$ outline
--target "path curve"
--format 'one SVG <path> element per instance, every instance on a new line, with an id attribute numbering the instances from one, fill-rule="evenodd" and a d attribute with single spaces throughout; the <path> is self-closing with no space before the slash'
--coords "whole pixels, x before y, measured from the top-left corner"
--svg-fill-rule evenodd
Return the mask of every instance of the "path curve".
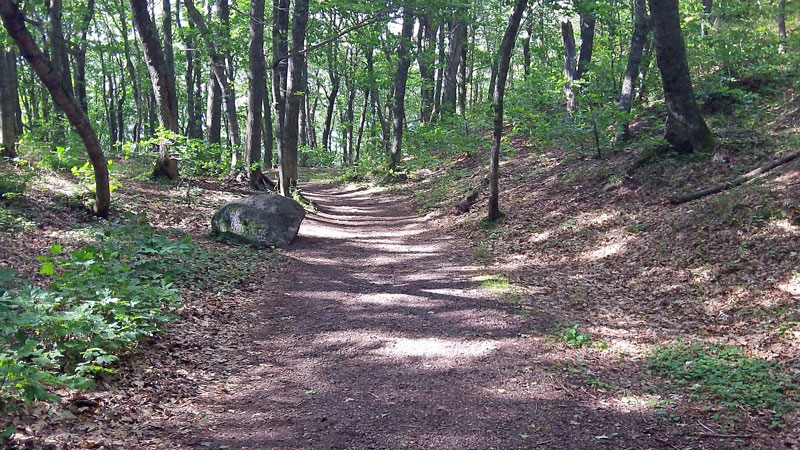
<path id="1" fill-rule="evenodd" d="M 596 436 L 611 436 L 626 429 L 638 429 L 642 449 L 655 443 L 641 433 L 653 425 L 651 417 L 599 408 L 573 396 L 558 380 L 558 370 L 547 354 L 553 340 L 546 334 L 552 323 L 542 316 L 522 321 L 512 308 L 490 297 L 471 280 L 480 271 L 469 262 L 467 246 L 428 224 L 402 198 L 373 194 L 366 189 L 308 185 L 303 192 L 320 205 L 320 212 L 306 217 L 299 236 L 287 253 L 294 262 L 276 297 L 261 299 L 257 322 L 243 325 L 241 332 L 250 335 L 248 348 L 237 349 L 242 354 L 255 355 L 228 379 L 222 392 L 204 394 L 194 402 L 211 413 L 204 420 L 181 426 L 179 446 L 209 448 L 609 448 Z"/>

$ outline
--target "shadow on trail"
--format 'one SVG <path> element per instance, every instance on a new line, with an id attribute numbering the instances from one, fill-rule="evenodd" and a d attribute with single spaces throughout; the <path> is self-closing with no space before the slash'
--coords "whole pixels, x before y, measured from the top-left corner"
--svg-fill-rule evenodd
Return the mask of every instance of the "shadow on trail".
<path id="1" fill-rule="evenodd" d="M 184 445 L 202 448 L 558 448 L 659 447 L 668 443 L 655 435 L 664 433 L 652 408 L 625 408 L 596 401 L 597 397 L 575 397 L 559 380 L 560 362 L 552 358 L 550 332 L 556 319 L 543 310 L 523 321 L 512 307 L 487 296 L 470 278 L 481 273 L 469 264 L 461 242 L 442 235 L 413 214 L 407 205 L 395 197 L 370 197 L 367 191 L 311 185 L 305 194 L 320 205 L 320 212 L 307 217 L 289 254 L 293 258 L 291 272 L 278 298 L 263 298 L 257 319 L 240 325 L 252 344 L 239 350 L 257 355 L 218 389 L 208 389 L 195 403 L 200 411 L 197 420 L 171 432 Z M 614 367 L 606 370 L 638 370 L 634 367 Z"/>

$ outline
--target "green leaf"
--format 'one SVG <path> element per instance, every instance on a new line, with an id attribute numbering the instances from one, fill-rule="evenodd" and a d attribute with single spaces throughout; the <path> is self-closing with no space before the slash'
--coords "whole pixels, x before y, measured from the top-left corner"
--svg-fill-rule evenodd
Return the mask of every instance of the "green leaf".
<path id="1" fill-rule="evenodd" d="M 54 274 L 54 263 L 50 262 L 46 262 L 42 264 L 42 265 L 39 272 L 44 275 L 53 276 Z"/>
<path id="2" fill-rule="evenodd" d="M 51 246 L 50 250 L 49 250 L 52 255 L 58 255 L 62 253 L 62 245 L 57 243 Z"/>

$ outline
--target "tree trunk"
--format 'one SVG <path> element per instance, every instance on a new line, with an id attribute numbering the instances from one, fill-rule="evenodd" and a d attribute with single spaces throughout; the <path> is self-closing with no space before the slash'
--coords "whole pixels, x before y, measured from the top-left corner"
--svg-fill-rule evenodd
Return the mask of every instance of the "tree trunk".
<path id="1" fill-rule="evenodd" d="M 265 89 L 263 99 L 264 130 L 263 137 L 264 145 L 263 162 L 263 166 L 268 170 L 272 168 L 274 138 L 272 112 L 270 93 L 270 89 L 271 83 L 265 79 Z"/>
<path id="2" fill-rule="evenodd" d="M 165 57 L 158 39 L 156 28 L 150 16 L 147 6 L 147 0 L 129 0 L 132 10 L 134 23 L 137 29 L 142 42 L 147 65 L 152 83 L 154 96 L 159 113 L 158 118 L 161 126 L 170 131 L 179 132 L 178 123 L 177 97 L 174 88 L 174 79 L 170 81 Z M 178 179 L 177 161 L 170 157 L 168 145 L 161 145 L 160 153 L 153 171 L 155 177 L 165 176 L 174 180 Z"/>
<path id="3" fill-rule="evenodd" d="M 241 152 L 241 139 L 236 111 L 235 98 L 235 93 L 232 85 L 229 83 L 225 69 L 226 65 L 222 55 L 218 50 L 211 33 L 206 25 L 202 16 L 195 6 L 192 0 L 184 0 L 187 11 L 192 21 L 193 21 L 206 45 L 214 74 L 217 81 L 220 85 L 223 94 L 226 117 L 228 122 L 229 137 L 233 146 L 232 159 L 231 164 L 232 170 L 237 165 L 239 152 Z"/>
<path id="4" fill-rule="evenodd" d="M 354 106 L 356 91 L 354 83 L 350 82 L 345 84 L 348 85 L 348 94 L 347 101 L 344 113 L 344 134 L 345 140 L 344 153 L 346 157 L 344 161 L 344 165 L 353 165 L 354 153 L 353 153 L 355 144 L 354 141 Z"/>
<path id="5" fill-rule="evenodd" d="M 333 116 L 335 108 L 335 102 L 339 92 L 341 79 L 339 75 L 335 74 L 334 70 L 332 67 L 329 72 L 332 88 L 331 92 L 328 96 L 328 103 L 327 107 L 322 139 L 323 148 L 327 151 L 331 151 L 331 135 Z"/>
<path id="6" fill-rule="evenodd" d="M 499 60 L 497 81 L 494 91 L 494 111 L 493 136 L 491 150 L 490 185 L 490 190 L 488 210 L 488 219 L 492 221 L 500 219 L 503 215 L 499 208 L 499 169 L 500 149 L 503 129 L 504 99 L 505 86 L 515 42 L 522 16 L 527 5 L 527 0 L 518 0 L 515 6 L 502 40 L 499 52 Z"/>
<path id="7" fill-rule="evenodd" d="M 566 99 L 566 109 L 570 112 L 574 110 L 576 105 L 575 93 L 573 89 L 573 84 L 577 79 L 576 68 L 576 50 L 573 29 L 570 21 L 566 20 L 561 23 L 561 29 L 562 41 L 564 48 L 564 75 L 566 79 L 566 83 L 564 88 Z"/>
<path id="8" fill-rule="evenodd" d="M 164 42 L 164 56 L 167 73 L 167 80 L 170 85 L 169 89 L 176 94 L 176 102 L 174 106 L 176 112 L 178 111 L 177 104 L 177 90 L 175 76 L 174 56 L 173 45 L 172 20 L 172 16 L 170 0 L 162 0 L 162 31 Z"/>
<path id="9" fill-rule="evenodd" d="M 83 141 L 93 168 L 95 177 L 95 204 L 93 208 L 94 213 L 101 217 L 107 217 L 110 205 L 110 198 L 108 166 L 97 136 L 88 117 L 70 91 L 65 88 L 61 75 L 54 71 L 36 44 L 33 37 L 27 30 L 24 17 L 15 4 L 10 0 L 0 0 L 0 10 L 5 28 L 40 79 L 52 96 L 53 100 L 64 113 Z"/>
<path id="10" fill-rule="evenodd" d="M 701 23 L 701 35 L 706 36 L 708 32 L 707 28 L 713 28 L 714 24 L 713 15 L 712 16 L 713 8 L 713 0 L 702 0 L 702 2 L 704 13 L 704 17 Z"/>
<path id="11" fill-rule="evenodd" d="M 200 118 L 197 111 L 195 85 L 197 68 L 195 63 L 193 45 L 191 42 L 185 42 L 186 50 L 185 49 L 186 69 L 184 80 L 186 87 L 186 136 L 192 139 L 196 139 L 202 137 L 202 131 L 199 124 Z M 192 22 L 188 20 L 189 28 L 191 31 L 194 27 Z M 180 23 L 177 24 L 180 28 Z"/>
<path id="12" fill-rule="evenodd" d="M 308 71 L 307 64 L 303 64 L 302 84 L 300 91 L 304 93 L 300 106 L 299 113 L 299 144 L 302 149 L 308 147 L 308 100 L 310 96 L 308 86 Z"/>
<path id="13" fill-rule="evenodd" d="M 581 42 L 578 59 L 577 70 L 575 76 L 576 79 L 581 79 L 587 71 L 592 58 L 596 19 L 592 14 L 581 14 L 580 21 L 580 32 Z"/>
<path id="14" fill-rule="evenodd" d="M 16 56 L 14 50 L 6 52 L 4 46 L 0 44 L 0 157 L 12 158 L 17 156 L 16 148 L 17 134 L 17 112 L 14 97 L 18 94 L 15 88 L 16 80 Z"/>
<path id="15" fill-rule="evenodd" d="M 285 116 L 288 61 L 286 57 L 288 50 L 289 10 L 290 0 L 273 0 L 273 23 L 272 34 L 273 62 L 272 67 L 273 71 L 272 86 L 275 117 L 275 124 L 277 140 L 278 159 L 282 153 L 285 134 L 283 130 Z"/>
<path id="16" fill-rule="evenodd" d="M 678 0 L 649 0 L 649 4 L 654 35 L 657 63 L 661 74 L 667 112 L 665 139 L 677 151 L 681 153 L 712 151 L 714 147 L 714 138 L 701 115 L 694 96 L 686 55 L 685 45 L 681 32 L 678 8 Z"/>
<path id="17" fill-rule="evenodd" d="M 429 17 L 422 14 L 419 18 L 420 25 L 419 34 L 419 47 L 418 60 L 421 82 L 420 92 L 421 100 L 420 119 L 421 123 L 426 123 L 430 122 L 434 107 L 435 72 L 432 66 L 435 60 L 436 34 L 437 28 L 434 27 Z"/>
<path id="18" fill-rule="evenodd" d="M 221 141 L 221 123 L 222 101 L 222 93 L 212 69 L 209 74 L 208 89 L 207 87 L 208 94 L 206 108 L 206 142 L 209 144 L 219 144 Z"/>
<path id="19" fill-rule="evenodd" d="M 434 121 L 441 115 L 441 105 L 443 81 L 445 54 L 445 42 L 444 35 L 445 37 L 444 24 L 440 24 L 438 28 L 439 32 L 438 45 L 438 67 L 436 71 L 436 78 L 434 94 L 434 102 L 433 111 L 431 116 L 431 120 Z"/>
<path id="20" fill-rule="evenodd" d="M 461 20 L 455 20 L 451 29 L 450 44 L 446 68 L 444 75 L 444 88 L 441 109 L 442 113 L 456 113 L 457 89 L 457 75 L 461 58 L 462 51 L 466 38 L 466 23 Z"/>
<path id="21" fill-rule="evenodd" d="M 294 53 L 289 59 L 287 70 L 288 74 L 286 91 L 287 95 L 284 122 L 284 137 L 280 139 L 285 143 L 280 150 L 280 163 L 279 167 L 280 187 L 282 195 L 291 196 L 291 190 L 297 186 L 297 170 L 299 127 L 299 112 L 303 96 L 308 94 L 301 91 L 303 84 L 303 67 L 305 63 L 305 54 L 300 51 L 304 49 L 309 12 L 309 0 L 296 0 L 293 9 L 291 39 L 291 48 Z"/>
<path id="22" fill-rule="evenodd" d="M 633 98 L 634 88 L 640 68 L 645 43 L 649 30 L 646 6 L 646 0 L 635 0 L 635 16 L 634 29 L 632 37 L 627 65 L 622 85 L 619 106 L 620 110 L 627 115 L 631 111 Z M 624 141 L 629 140 L 629 124 L 627 118 L 623 118 L 621 125 L 621 130 L 618 137 Z"/>
<path id="23" fill-rule="evenodd" d="M 462 45 L 459 61 L 459 74 L 457 82 L 458 86 L 457 113 L 464 116 L 466 113 L 467 79 L 467 63 L 468 45 L 466 45 L 466 38 L 468 34 L 466 26 L 465 28 L 464 45 Z"/>
<path id="24" fill-rule="evenodd" d="M 79 41 L 75 47 L 75 87 L 77 100 L 81 105 L 82 109 L 88 114 L 88 104 L 86 88 L 86 56 L 88 41 L 87 36 L 90 25 L 94 15 L 95 5 L 95 0 L 88 0 L 86 14 L 82 19 L 79 35 Z"/>
<path id="25" fill-rule="evenodd" d="M 355 149 L 354 162 L 357 162 L 360 158 L 360 150 L 362 142 L 363 134 L 370 102 L 370 90 L 365 88 L 363 92 L 364 100 L 363 107 L 361 112 L 359 125 L 358 134 L 355 145 Z"/>
<path id="26" fill-rule="evenodd" d="M 398 63 L 398 67 L 395 76 L 394 88 L 393 121 L 393 134 L 390 153 L 391 157 L 390 169 L 395 170 L 401 161 L 402 155 L 402 138 L 405 125 L 405 98 L 408 75 L 411 59 L 409 53 L 409 49 L 413 35 L 415 17 L 412 10 L 408 4 L 403 6 L 403 23 L 400 41 L 397 51 Z"/>
<path id="27" fill-rule="evenodd" d="M 118 5 L 119 9 L 119 15 L 126 67 L 131 80 L 134 92 L 134 100 L 136 111 L 136 122 L 133 131 L 133 140 L 138 141 L 141 137 L 143 117 L 142 94 L 139 82 L 139 78 L 131 58 L 128 36 L 128 18 L 124 6 L 124 0 L 120 0 Z"/>
<path id="28" fill-rule="evenodd" d="M 525 39 L 523 43 L 523 66 L 524 74 L 526 78 L 530 75 L 531 57 L 531 42 L 533 30 L 533 22 L 532 18 L 530 14 L 526 20 L 526 35 Z"/>
<path id="29" fill-rule="evenodd" d="M 786 0 L 779 0 L 778 7 L 777 25 L 778 29 L 778 35 L 780 40 L 779 47 L 779 53 L 784 53 L 785 42 L 787 38 L 786 21 L 786 15 L 785 11 L 786 7 Z"/>
<path id="30" fill-rule="evenodd" d="M 264 50 L 264 24 L 265 0 L 251 0 L 249 23 L 249 45 L 248 49 L 249 65 L 249 78 L 248 109 L 246 129 L 246 141 L 245 163 L 250 187 L 254 189 L 261 189 L 266 186 L 274 187 L 274 183 L 267 180 L 261 169 L 254 164 L 261 162 L 261 133 L 263 125 L 262 120 L 262 109 L 266 84 Z"/>

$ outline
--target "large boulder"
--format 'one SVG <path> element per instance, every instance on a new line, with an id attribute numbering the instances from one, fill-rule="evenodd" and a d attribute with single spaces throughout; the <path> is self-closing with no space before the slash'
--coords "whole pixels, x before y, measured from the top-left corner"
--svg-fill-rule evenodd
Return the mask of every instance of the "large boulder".
<path id="1" fill-rule="evenodd" d="M 305 215 L 305 210 L 299 203 L 292 199 L 280 195 L 262 194 L 247 197 L 231 201 L 222 206 L 215 214 L 212 219 L 212 234 L 218 236 L 258 246 L 285 248 L 290 244 L 297 234 L 301 223 Z"/>

